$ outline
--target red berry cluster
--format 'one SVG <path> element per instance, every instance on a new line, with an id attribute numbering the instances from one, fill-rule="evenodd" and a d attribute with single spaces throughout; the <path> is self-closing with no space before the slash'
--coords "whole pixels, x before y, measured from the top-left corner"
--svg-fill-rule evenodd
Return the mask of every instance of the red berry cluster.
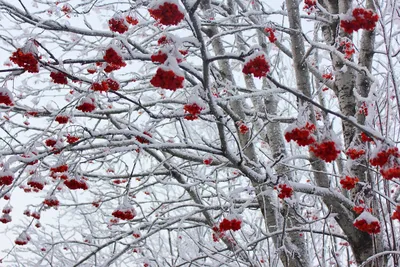
<path id="1" fill-rule="evenodd" d="M 358 150 L 354 148 L 350 148 L 346 151 L 346 155 L 353 160 L 357 159 L 364 155 L 365 154 L 365 150 L 362 149 Z"/>
<path id="2" fill-rule="evenodd" d="M 210 157 L 211 158 L 207 158 L 203 160 L 203 163 L 206 165 L 210 165 L 213 161 L 214 160 Z"/>
<path id="3" fill-rule="evenodd" d="M 128 27 L 125 22 L 125 19 L 123 18 L 111 18 L 108 22 L 110 30 L 114 32 L 117 32 L 121 34 L 126 33 L 124 32 L 128 31 Z"/>
<path id="4" fill-rule="evenodd" d="M 136 210 L 132 207 L 120 207 L 113 211 L 112 215 L 117 218 L 124 220 L 132 220 L 137 215 Z"/>
<path id="5" fill-rule="evenodd" d="M 245 134 L 248 133 L 249 129 L 249 128 L 244 122 L 240 121 L 236 123 L 238 127 L 238 129 L 241 134 Z"/>
<path id="6" fill-rule="evenodd" d="M 64 181 L 64 185 L 68 187 L 69 189 L 74 190 L 80 189 L 87 190 L 88 188 L 88 186 L 86 182 L 82 177 L 81 179 L 75 178 L 69 179 Z"/>
<path id="7" fill-rule="evenodd" d="M 168 38 L 166 37 L 168 36 L 163 35 L 163 36 L 159 38 L 157 42 L 159 46 L 168 44 L 169 43 L 173 41 Z"/>
<path id="8" fill-rule="evenodd" d="M 50 76 L 53 80 L 54 83 L 61 84 L 68 84 L 67 75 L 65 73 L 61 72 L 52 72 L 51 71 Z"/>
<path id="9" fill-rule="evenodd" d="M 184 15 L 181 11 L 178 5 L 174 3 L 165 2 L 164 4 L 160 5 L 154 9 L 150 9 L 148 10 L 151 16 L 156 19 L 159 23 L 167 26 L 172 25 L 176 25 L 183 20 L 184 16 Z"/>
<path id="10" fill-rule="evenodd" d="M 312 144 L 309 148 L 309 151 L 314 153 L 315 156 L 323 160 L 328 163 L 333 161 L 337 158 L 341 151 L 337 149 L 334 141 L 325 141 L 321 143 L 316 143 Z"/>
<path id="11" fill-rule="evenodd" d="M 184 105 L 184 109 L 185 113 L 189 113 L 189 115 L 186 115 L 185 118 L 187 120 L 194 120 L 198 119 L 198 116 L 204 108 L 204 107 L 199 106 L 197 103 L 193 103 L 191 104 L 186 104 Z"/>
<path id="12" fill-rule="evenodd" d="M 10 56 L 10 60 L 27 71 L 31 73 L 38 73 L 39 71 L 39 66 L 38 61 L 32 52 L 24 53 L 22 49 L 18 48 L 17 51 L 13 52 L 11 58 Z"/>
<path id="13" fill-rule="evenodd" d="M 183 88 L 183 85 L 184 77 L 176 75 L 172 70 L 164 70 L 162 67 L 158 68 L 156 73 L 154 77 L 150 80 L 150 82 L 153 86 L 174 91 L 175 91 L 179 88 Z"/>
<path id="14" fill-rule="evenodd" d="M 45 182 L 44 180 L 39 177 L 35 176 L 31 178 L 30 178 L 27 183 L 27 185 L 28 185 L 32 188 L 34 188 L 38 190 L 42 190 L 44 188 Z"/>
<path id="15" fill-rule="evenodd" d="M 59 172 L 57 173 L 67 172 L 68 170 L 68 165 L 64 164 L 60 164 L 62 165 L 58 165 L 54 167 L 50 168 L 50 171 L 55 173 Z"/>
<path id="16" fill-rule="evenodd" d="M 229 231 L 230 230 L 237 231 L 241 229 L 241 225 L 242 221 L 237 219 L 235 219 L 229 220 L 225 218 L 220 222 L 219 227 L 219 232 Z"/>
<path id="17" fill-rule="evenodd" d="M 345 56 L 343 56 L 347 59 L 351 59 L 353 55 L 356 51 L 355 50 L 354 45 L 350 39 L 346 38 L 339 43 L 339 48 L 343 53 L 344 51 Z"/>
<path id="18" fill-rule="evenodd" d="M 290 198 L 293 194 L 293 189 L 289 186 L 285 184 L 281 184 L 277 186 L 279 187 L 274 187 L 274 189 L 278 190 L 278 198 L 282 199 L 286 198 Z"/>
<path id="19" fill-rule="evenodd" d="M 345 178 L 340 180 L 341 187 L 347 190 L 350 190 L 354 188 L 355 186 L 359 181 L 360 180 L 356 177 L 345 176 Z"/>
<path id="20" fill-rule="evenodd" d="M 14 241 L 16 245 L 26 245 L 31 239 L 29 235 L 24 232 L 20 234 L 18 238 Z"/>
<path id="21" fill-rule="evenodd" d="M 332 73 L 324 73 L 322 76 L 323 79 L 329 80 L 333 80 L 334 78 Z"/>
<path id="22" fill-rule="evenodd" d="M 271 28 L 265 28 L 264 30 L 267 34 L 267 36 L 270 42 L 273 43 L 276 41 L 277 41 L 277 39 L 275 35 L 275 30 Z"/>
<path id="23" fill-rule="evenodd" d="M 14 106 L 13 101 L 11 93 L 8 89 L 2 88 L 0 88 L 0 104 L 4 104 L 8 106 Z"/>
<path id="24" fill-rule="evenodd" d="M 59 200 L 54 196 L 53 196 L 46 198 L 43 202 L 43 204 L 48 206 L 49 207 L 56 207 L 60 205 Z"/>
<path id="25" fill-rule="evenodd" d="M 123 60 L 122 56 L 115 51 L 116 50 L 111 47 L 105 51 L 105 55 L 103 57 L 104 60 L 114 68 L 118 68 L 125 67 L 126 65 L 126 64 Z"/>
<path id="26" fill-rule="evenodd" d="M 394 178 L 400 178 L 400 167 L 399 165 L 395 165 L 389 168 L 379 170 L 381 174 L 384 179 L 390 180 Z"/>
<path id="27" fill-rule="evenodd" d="M 296 142 L 299 146 L 305 146 L 313 144 L 316 140 L 312 133 L 316 130 L 316 128 L 314 124 L 307 122 L 305 126 L 299 128 L 299 127 L 292 129 L 292 130 L 285 133 L 285 138 L 288 143 L 292 140 Z"/>
<path id="28" fill-rule="evenodd" d="M 141 136 L 137 136 L 135 137 L 137 141 L 143 144 L 148 144 L 151 142 L 146 138 Z M 144 130 L 143 134 L 149 136 L 151 139 L 152 135 L 151 134 L 145 131 Z"/>
<path id="29" fill-rule="evenodd" d="M 117 83 L 117 81 L 110 78 L 108 78 L 104 81 L 107 83 L 109 89 L 113 91 L 116 91 L 120 89 L 120 85 L 118 81 Z"/>
<path id="30" fill-rule="evenodd" d="M 304 0 L 304 5 L 303 10 L 305 10 L 309 16 L 313 11 L 315 11 L 316 10 L 317 0 Z"/>
<path id="31" fill-rule="evenodd" d="M 0 218 L 0 222 L 4 224 L 6 224 L 12 221 L 12 220 L 11 216 L 7 213 L 3 213 L 1 217 Z"/>
<path id="32" fill-rule="evenodd" d="M 91 112 L 95 110 L 96 108 L 96 106 L 93 99 L 88 98 L 84 98 L 81 102 L 79 106 L 76 106 L 76 110 L 77 109 L 83 112 Z"/>
<path id="33" fill-rule="evenodd" d="M 266 59 L 264 54 L 261 54 L 250 60 L 244 65 L 242 72 L 247 75 L 252 74 L 256 77 L 258 78 L 265 77 L 270 70 L 270 68 L 269 64 Z"/>
<path id="34" fill-rule="evenodd" d="M 14 179 L 14 178 L 11 172 L 7 171 L 3 171 L 1 172 L 0 173 L 0 186 L 7 185 L 7 186 L 12 184 L 12 183 Z"/>
<path id="35" fill-rule="evenodd" d="M 56 121 L 60 124 L 64 124 L 68 123 L 69 119 L 69 117 L 64 115 L 58 115 L 57 117 L 56 115 L 55 121 Z"/>
<path id="36" fill-rule="evenodd" d="M 47 139 L 45 142 L 46 146 L 53 147 L 56 145 L 57 142 L 58 141 L 52 138 L 51 139 Z"/>
<path id="37" fill-rule="evenodd" d="M 368 107 L 366 102 L 363 102 L 358 111 L 360 115 L 361 114 L 364 114 L 364 116 L 368 116 Z"/>
<path id="38" fill-rule="evenodd" d="M 126 19 L 126 22 L 133 26 L 138 24 L 139 22 L 137 19 L 130 16 L 126 16 L 125 21 Z"/>
<path id="39" fill-rule="evenodd" d="M 383 150 L 377 153 L 377 155 L 373 158 L 370 159 L 370 164 L 373 166 L 377 166 L 382 167 L 388 162 L 389 158 L 394 157 L 398 158 L 400 155 L 397 147 L 392 147 L 385 150 Z"/>
<path id="40" fill-rule="evenodd" d="M 162 64 L 167 60 L 168 56 L 168 55 L 164 53 L 161 50 L 159 51 L 155 54 L 154 53 L 151 57 L 151 61 L 155 63 L 160 63 Z"/>
<path id="41" fill-rule="evenodd" d="M 368 232 L 366 233 L 372 234 L 376 234 L 380 232 L 380 225 L 379 221 L 368 212 L 366 211 L 365 211 L 354 221 L 353 225 L 358 229 L 361 231 Z"/>
<path id="42" fill-rule="evenodd" d="M 75 136 L 72 136 L 68 134 L 66 137 L 67 139 L 67 143 L 72 144 L 78 141 L 79 141 L 80 138 Z"/>
<path id="43" fill-rule="evenodd" d="M 395 220 L 396 219 L 400 221 L 400 206 L 397 206 L 396 209 L 391 217 L 392 220 Z"/>
<path id="44" fill-rule="evenodd" d="M 371 142 L 375 141 L 366 134 L 367 133 L 362 132 L 360 135 L 361 141 L 365 143 L 367 142 Z"/>
<path id="45" fill-rule="evenodd" d="M 359 29 L 363 29 L 371 31 L 374 30 L 379 19 L 379 16 L 371 10 L 362 8 L 355 8 L 352 12 L 352 14 L 353 18 L 349 20 L 341 20 L 340 25 L 346 33 L 351 34 L 354 32 L 352 31 L 358 31 Z"/>

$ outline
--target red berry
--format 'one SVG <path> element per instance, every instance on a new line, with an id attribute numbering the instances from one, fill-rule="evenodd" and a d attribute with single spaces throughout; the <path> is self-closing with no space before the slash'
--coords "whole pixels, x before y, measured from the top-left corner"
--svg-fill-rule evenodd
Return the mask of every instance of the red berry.
<path id="1" fill-rule="evenodd" d="M 258 78 L 265 77 L 270 70 L 270 68 L 269 64 L 266 59 L 264 54 L 262 53 L 256 53 L 255 56 L 251 57 L 248 59 L 246 61 L 242 71 L 243 73 L 248 75 L 251 74 Z"/>
<path id="2" fill-rule="evenodd" d="M 162 5 L 154 6 L 148 10 L 151 16 L 156 19 L 159 23 L 167 26 L 171 25 L 175 25 L 179 24 L 179 22 L 183 20 L 184 16 L 184 15 L 180 6 L 174 3 L 166 2 L 165 1 Z"/>

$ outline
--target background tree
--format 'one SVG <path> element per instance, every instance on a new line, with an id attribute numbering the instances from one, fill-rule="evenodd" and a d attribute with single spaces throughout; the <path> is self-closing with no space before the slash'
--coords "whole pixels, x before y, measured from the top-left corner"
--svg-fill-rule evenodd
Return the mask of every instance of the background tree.
<path id="1" fill-rule="evenodd" d="M 400 6 L 394 1 L 306 0 L 302 2 L 287 0 L 283 2 L 230 0 L 222 1 L 201 0 L 193 1 L 162 0 L 146 2 L 92 0 L 78 1 L 0 1 L 1 17 L 0 35 L 4 67 L 1 71 L 0 106 L 1 152 L 0 191 L 2 214 L 0 218 L 2 235 L 11 239 L 1 255 L 2 263 L 23 266 L 350 266 L 395 266 L 399 264 L 400 176 L 400 155 L 398 151 L 400 110 L 397 71 L 400 55 L 399 36 Z"/>

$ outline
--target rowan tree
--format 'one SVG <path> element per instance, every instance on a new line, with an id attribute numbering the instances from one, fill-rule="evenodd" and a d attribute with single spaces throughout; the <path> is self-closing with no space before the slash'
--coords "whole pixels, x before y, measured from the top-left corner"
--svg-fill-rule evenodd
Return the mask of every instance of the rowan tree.
<path id="1" fill-rule="evenodd" d="M 399 127 L 400 109 L 398 70 L 400 55 L 399 37 L 400 5 L 394 0 L 314 0 L 294 1 L 195 0 L 109 1 L 105 0 L 21 1 L 0 1 L 0 35 L 1 41 L 0 134 L 0 228 L 3 250 L 0 257 L 3 264 L 15 266 L 378 266 L 395 266 L 399 265 L 400 177 Z"/>

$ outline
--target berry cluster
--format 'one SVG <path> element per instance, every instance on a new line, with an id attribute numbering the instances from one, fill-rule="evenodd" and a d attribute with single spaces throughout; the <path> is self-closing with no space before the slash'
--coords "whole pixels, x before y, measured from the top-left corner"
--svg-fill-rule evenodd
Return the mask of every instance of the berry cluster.
<path id="1" fill-rule="evenodd" d="M 361 114 L 364 114 L 364 116 L 368 116 L 368 107 L 366 102 L 363 102 L 358 111 L 360 115 Z"/>
<path id="2" fill-rule="evenodd" d="M 334 78 L 332 73 L 324 73 L 323 75 L 322 73 L 322 78 L 326 80 L 333 80 Z"/>
<path id="3" fill-rule="evenodd" d="M 11 92 L 8 89 L 4 88 L 0 88 L 0 104 L 4 104 L 8 106 L 13 106 L 13 100 Z"/>
<path id="4" fill-rule="evenodd" d="M 354 188 L 355 186 L 359 181 L 360 180 L 356 177 L 345 176 L 345 178 L 340 180 L 341 187 L 347 190 L 350 190 Z"/>
<path id="5" fill-rule="evenodd" d="M 10 60 L 27 71 L 31 73 L 38 73 L 39 71 L 39 65 L 38 61 L 33 53 L 29 52 L 25 53 L 22 49 L 18 48 L 17 51 L 13 52 L 11 58 L 10 56 Z"/>
<path id="6" fill-rule="evenodd" d="M 64 185 L 68 187 L 69 189 L 74 190 L 80 189 L 87 190 L 88 188 L 88 186 L 86 182 L 83 178 L 71 178 L 64 181 Z"/>
<path id="7" fill-rule="evenodd" d="M 125 19 L 128 24 L 133 25 L 133 26 L 138 24 L 140 22 L 135 18 L 134 18 L 131 16 L 126 16 Z"/>
<path id="8" fill-rule="evenodd" d="M 108 67 L 111 69 L 116 70 L 126 66 L 126 64 L 123 60 L 123 58 L 114 48 L 110 47 L 105 52 L 105 56 L 104 54 L 103 58 L 108 64 L 106 68 Z"/>
<path id="9" fill-rule="evenodd" d="M 377 153 L 376 156 L 370 159 L 370 163 L 372 166 L 376 166 L 383 167 L 388 161 L 391 156 L 398 158 L 400 155 L 397 147 L 392 147 L 385 150 L 383 150 Z"/>
<path id="10" fill-rule="evenodd" d="M 315 156 L 323 160 L 328 163 L 333 161 L 337 158 L 341 151 L 336 148 L 336 143 L 333 141 L 325 141 L 321 143 L 316 143 L 312 144 L 309 148 L 309 151 L 314 153 Z"/>
<path id="11" fill-rule="evenodd" d="M 0 218 L 0 222 L 4 224 L 6 224 L 12 221 L 12 220 L 11 216 L 7 213 L 3 213 L 1 217 Z"/>
<path id="12" fill-rule="evenodd" d="M 242 72 L 247 75 L 252 74 L 256 77 L 258 78 L 265 77 L 270 70 L 270 66 L 266 59 L 264 54 L 260 54 L 253 58 L 252 58 L 246 62 L 243 68 Z"/>
<path id="13" fill-rule="evenodd" d="M 316 10 L 317 0 L 304 0 L 304 4 L 303 11 L 304 9 L 307 13 L 309 15 Z"/>
<path id="14" fill-rule="evenodd" d="M 125 20 L 124 18 L 120 18 L 114 17 L 116 18 L 111 18 L 108 22 L 110 30 L 114 32 L 117 32 L 121 34 L 126 33 L 124 32 L 128 31 L 128 25 L 126 25 Z"/>
<path id="15" fill-rule="evenodd" d="M 220 222 L 219 227 L 219 232 L 229 231 L 230 230 L 237 231 L 241 229 L 241 223 L 243 222 L 237 219 L 235 219 L 229 220 L 225 218 Z"/>
<path id="16" fill-rule="evenodd" d="M 68 170 L 68 165 L 64 164 L 59 164 L 61 165 L 58 165 L 54 167 L 50 168 L 50 171 L 54 173 L 58 173 L 67 172 Z"/>
<path id="17" fill-rule="evenodd" d="M 376 234 L 380 232 L 380 224 L 378 220 L 368 212 L 366 211 L 365 211 L 358 217 L 357 217 L 353 224 L 355 227 L 361 231 L 368 232 L 366 233 L 372 234 Z"/>
<path id="18" fill-rule="evenodd" d="M 57 117 L 56 115 L 55 121 L 56 121 L 60 124 L 65 124 L 69 122 L 69 117 L 64 115 L 58 115 Z"/>
<path id="19" fill-rule="evenodd" d="M 95 110 L 96 106 L 93 99 L 91 98 L 83 98 L 80 103 L 80 105 L 76 106 L 76 110 L 77 109 L 83 112 L 91 112 Z"/>
<path id="20" fill-rule="evenodd" d="M 134 218 L 137 214 L 136 210 L 132 207 L 128 207 L 122 206 L 113 211 L 112 215 L 117 218 L 124 220 L 130 220 L 134 219 Z"/>
<path id="21" fill-rule="evenodd" d="M 179 88 L 183 88 L 183 85 L 184 77 L 176 75 L 173 70 L 164 70 L 166 69 L 159 67 L 161 68 L 158 68 L 156 73 L 150 81 L 150 82 L 153 86 L 174 91 L 175 91 Z"/>
<path id="22" fill-rule="evenodd" d="M 371 10 L 366 9 L 362 8 L 355 8 L 352 12 L 352 18 L 349 20 L 341 20 L 340 25 L 346 33 L 351 34 L 354 32 L 352 31 L 357 31 L 360 29 L 364 29 L 370 31 L 374 30 L 379 19 L 379 16 Z"/>
<path id="23" fill-rule="evenodd" d="M 161 50 L 159 51 L 155 54 L 154 53 L 151 57 L 151 61 L 155 63 L 159 63 L 162 64 L 167 60 L 168 56 L 168 55 L 164 53 Z"/>
<path id="24" fill-rule="evenodd" d="M 400 166 L 396 164 L 396 165 L 393 166 L 389 168 L 379 170 L 383 178 L 389 180 L 393 179 L 394 178 L 400 178 Z"/>
<path id="25" fill-rule="evenodd" d="M 248 133 L 249 129 L 249 128 L 244 122 L 240 121 L 236 123 L 238 127 L 239 132 L 244 135 L 244 134 Z"/>
<path id="26" fill-rule="evenodd" d="M 346 151 L 346 155 L 353 160 L 357 159 L 364 155 L 365 154 L 365 150 L 362 149 L 358 150 L 354 148 L 350 148 Z"/>
<path id="27" fill-rule="evenodd" d="M 56 207 L 60 205 L 59 200 L 54 196 L 50 196 L 52 197 L 47 197 L 43 202 L 43 204 L 48 206 L 49 207 Z"/>
<path id="28" fill-rule="evenodd" d="M 65 73 L 61 72 L 52 72 L 51 71 L 50 76 L 52 79 L 54 83 L 61 84 L 68 84 L 67 75 Z"/>
<path id="29" fill-rule="evenodd" d="M 277 188 L 275 185 L 274 189 L 278 190 L 278 198 L 282 199 L 286 198 L 290 198 L 293 194 L 293 189 L 289 186 L 285 184 L 279 184 Z"/>
<path id="30" fill-rule="evenodd" d="M 32 188 L 39 190 L 41 190 L 43 189 L 45 184 L 46 184 L 45 180 L 37 176 L 33 176 L 28 180 L 27 185 L 28 185 Z"/>
<path id="31" fill-rule="evenodd" d="M 374 140 L 365 133 L 363 131 L 360 135 L 361 141 L 364 143 L 369 142 L 373 142 Z"/>
<path id="32" fill-rule="evenodd" d="M 314 124 L 307 122 L 305 126 L 295 128 L 290 131 L 287 131 L 284 136 L 285 136 L 286 141 L 289 142 L 292 140 L 296 142 L 299 146 L 305 146 L 313 144 L 316 140 L 312 133 L 316 130 L 316 128 Z"/>
<path id="33" fill-rule="evenodd" d="M 181 12 L 181 8 L 175 3 L 166 2 L 163 4 L 148 10 L 151 16 L 156 19 L 159 23 L 167 26 L 172 25 L 176 25 L 180 23 L 183 20 L 184 16 L 183 12 Z"/>
<path id="34" fill-rule="evenodd" d="M 12 183 L 14 179 L 13 174 L 9 171 L 0 171 L 0 186 L 7 185 L 7 186 L 12 184 Z"/>
<path id="35" fill-rule="evenodd" d="M 396 209 L 391 217 L 392 220 L 395 220 L 396 219 L 400 221 L 400 206 L 397 206 Z"/>
<path id="36" fill-rule="evenodd" d="M 72 136 L 68 134 L 66 137 L 67 139 L 67 143 L 72 144 L 78 141 L 79 141 L 80 138 L 75 136 Z"/>
<path id="37" fill-rule="evenodd" d="M 51 139 L 47 139 L 45 142 L 46 146 L 50 147 L 54 147 L 56 144 L 57 142 L 58 141 L 52 138 Z"/>
<path id="38" fill-rule="evenodd" d="M 340 40 L 339 46 L 339 50 L 343 52 L 344 52 L 345 58 L 347 59 L 351 59 L 353 55 L 356 52 L 354 46 L 353 42 L 350 39 L 346 38 L 341 41 Z"/>
<path id="39" fill-rule="evenodd" d="M 18 238 L 14 241 L 16 245 L 26 245 L 31 239 L 29 235 L 24 232 L 20 234 Z"/>
<path id="40" fill-rule="evenodd" d="M 183 108 L 185 112 L 185 113 L 189 113 L 189 115 L 186 115 L 185 118 L 187 120 L 194 120 L 198 119 L 198 116 L 204 108 L 204 107 L 199 106 L 197 103 L 193 103 L 191 104 L 185 104 Z"/>
<path id="41" fill-rule="evenodd" d="M 138 136 L 135 137 L 137 141 L 143 144 L 149 144 L 150 142 L 146 137 Z M 152 135 L 151 134 L 145 131 L 144 130 L 143 135 L 146 135 L 150 137 L 151 139 Z"/>
<path id="42" fill-rule="evenodd" d="M 265 28 L 264 31 L 265 31 L 270 42 L 273 43 L 276 41 L 277 41 L 277 39 L 275 35 L 275 30 L 271 28 Z"/>
<path id="43" fill-rule="evenodd" d="M 211 158 L 207 158 L 203 160 L 203 162 L 205 165 L 209 165 L 213 162 L 213 158 L 209 157 Z"/>

